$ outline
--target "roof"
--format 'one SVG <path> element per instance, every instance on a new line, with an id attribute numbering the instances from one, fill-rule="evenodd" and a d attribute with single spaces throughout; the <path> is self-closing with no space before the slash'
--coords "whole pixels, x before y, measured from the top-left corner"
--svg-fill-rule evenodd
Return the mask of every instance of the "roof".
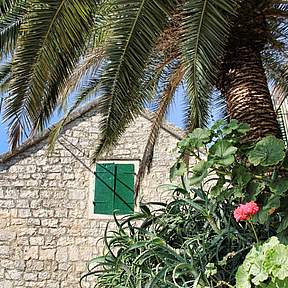
<path id="1" fill-rule="evenodd" d="M 52 126 L 41 133 L 33 137 L 28 139 L 19 146 L 15 150 L 0 154 L 0 164 L 4 163 L 30 148 L 38 144 L 44 140 L 47 139 L 51 130 Z M 95 100 L 90 102 L 84 106 L 71 113 L 66 122 L 65 126 L 69 124 L 79 118 L 83 116 L 94 109 L 96 109 L 99 102 L 98 98 Z M 184 131 L 165 121 L 161 126 L 162 129 L 177 139 L 182 139 L 184 135 Z M 146 109 L 146 110 L 139 115 L 152 122 L 154 113 Z"/>

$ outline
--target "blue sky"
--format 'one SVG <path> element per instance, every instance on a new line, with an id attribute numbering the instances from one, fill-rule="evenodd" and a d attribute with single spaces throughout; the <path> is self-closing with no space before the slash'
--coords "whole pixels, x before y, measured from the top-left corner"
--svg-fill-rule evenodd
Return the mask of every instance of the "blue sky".
<path id="1" fill-rule="evenodd" d="M 0 153 L 2 153 L 8 150 L 7 135 L 6 131 L 6 127 L 2 124 L 0 124 Z M 0 118 L 1 123 L 2 123 L 2 119 Z"/>
<path id="2" fill-rule="evenodd" d="M 175 124 L 176 126 L 181 127 L 183 126 L 182 121 L 182 112 L 184 105 L 183 95 L 183 91 L 182 89 L 178 89 L 176 93 L 174 101 L 170 108 L 167 118 L 168 121 Z M 8 151 L 7 126 L 6 125 L 2 123 L 1 114 L 0 116 L 0 154 Z"/>

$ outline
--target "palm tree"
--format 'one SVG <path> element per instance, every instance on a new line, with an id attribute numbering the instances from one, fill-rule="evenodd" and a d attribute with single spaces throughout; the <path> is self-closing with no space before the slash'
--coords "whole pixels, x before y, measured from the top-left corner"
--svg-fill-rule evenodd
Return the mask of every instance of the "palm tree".
<path id="1" fill-rule="evenodd" d="M 115 144 L 125 129 L 148 103 L 154 103 L 155 117 L 143 159 L 149 164 L 159 129 L 177 88 L 184 82 L 187 109 L 184 115 L 187 131 L 207 125 L 212 94 L 216 87 L 226 101 L 229 117 L 251 125 L 252 131 L 247 140 L 254 140 L 268 134 L 278 135 L 279 131 L 271 99 L 268 83 L 275 87 L 274 92 L 285 98 L 288 92 L 287 45 L 288 27 L 287 22 L 288 10 L 288 2 L 277 0 L 264 1 L 256 0 L 114 0 L 2 0 L 0 23 L 0 46 L 2 59 L 8 56 L 9 60 L 0 79 L 9 92 L 4 101 L 4 118 L 10 126 L 10 136 L 12 148 L 16 147 L 21 141 L 24 131 L 35 133 L 45 127 L 56 108 L 64 107 L 72 89 L 81 87 L 80 92 L 72 106 L 73 109 L 93 95 L 102 95 L 97 108 L 103 117 L 101 123 L 102 139 L 96 150 L 95 157 Z M 65 118 L 51 135 L 57 137 Z"/>

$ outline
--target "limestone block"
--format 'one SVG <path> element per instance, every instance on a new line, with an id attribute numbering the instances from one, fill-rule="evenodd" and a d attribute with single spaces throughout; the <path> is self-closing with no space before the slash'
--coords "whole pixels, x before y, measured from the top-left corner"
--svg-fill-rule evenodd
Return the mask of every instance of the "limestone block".
<path id="1" fill-rule="evenodd" d="M 39 247 L 37 246 L 27 246 L 25 247 L 24 248 L 24 260 L 37 259 L 39 259 Z"/>
<path id="2" fill-rule="evenodd" d="M 11 221 L 11 226 L 18 225 L 22 225 L 26 224 L 26 219 L 18 218 L 12 218 Z"/>
<path id="3" fill-rule="evenodd" d="M 16 243 L 18 244 L 16 245 L 22 246 L 29 245 L 29 237 L 27 236 L 20 236 L 22 237 L 17 237 Z"/>
<path id="4" fill-rule="evenodd" d="M 27 220 L 27 225 L 36 226 L 40 226 L 41 224 L 41 223 L 40 219 L 36 218 L 30 218 L 28 219 Z"/>
<path id="5" fill-rule="evenodd" d="M 54 248 L 50 248 L 44 247 L 46 248 L 40 248 L 39 255 L 40 255 L 39 258 L 41 260 L 54 260 L 55 258 L 56 249 Z"/>
<path id="6" fill-rule="evenodd" d="M 16 201 L 16 207 L 19 208 L 29 208 L 29 200 L 23 199 L 19 199 L 17 200 Z"/>
<path id="7" fill-rule="evenodd" d="M 41 222 L 42 227 L 58 227 L 58 221 L 60 220 L 53 218 L 52 219 L 50 218 L 46 219 L 42 219 Z"/>
<path id="8" fill-rule="evenodd" d="M 29 241 L 30 243 L 30 245 L 36 245 L 40 246 L 44 244 L 44 237 L 42 236 L 37 236 L 33 237 L 30 237 Z"/>
<path id="9" fill-rule="evenodd" d="M 10 246 L 2 245 L 0 245 L 0 257 L 7 256 L 9 256 L 10 248 Z"/>
<path id="10" fill-rule="evenodd" d="M 14 208 L 15 206 L 15 201 L 13 200 L 4 200 L 0 199 L 0 208 Z"/>
<path id="11" fill-rule="evenodd" d="M 3 280 L 1 281 L 0 279 L 0 288 L 13 288 L 13 281 L 7 280 Z"/>
<path id="12" fill-rule="evenodd" d="M 31 208 L 40 208 L 41 207 L 42 199 L 38 199 L 36 200 L 31 200 L 30 205 Z"/>
<path id="13" fill-rule="evenodd" d="M 38 280 L 37 273 L 24 273 L 23 279 L 26 281 L 36 281 Z"/>
<path id="14" fill-rule="evenodd" d="M 41 271 L 43 272 L 39 272 L 38 275 L 39 280 L 46 280 L 51 278 L 49 277 L 51 277 L 49 272 L 47 271 Z"/>
<path id="15" fill-rule="evenodd" d="M 33 217 L 48 218 L 53 217 L 54 213 L 54 210 L 50 209 L 34 209 L 36 210 L 32 210 L 32 213 Z"/>
<path id="16" fill-rule="evenodd" d="M 0 241 L 11 241 L 15 240 L 16 236 L 16 232 L 7 230 L 0 230 Z"/>
<path id="17" fill-rule="evenodd" d="M 25 269 L 25 261 L 22 259 L 18 260 L 15 260 L 13 265 L 15 265 L 12 267 L 20 271 L 24 271 Z"/>
<path id="18" fill-rule="evenodd" d="M 5 190 L 5 198 L 8 199 L 17 199 L 19 194 L 18 189 L 15 187 L 12 188 L 14 189 L 9 189 Z M 11 187 L 12 185 L 12 184 L 10 185 Z M 14 180 L 13 182 L 14 184 Z M 13 183 L 13 187 L 14 185 Z"/>
<path id="19" fill-rule="evenodd" d="M 60 285 L 59 281 L 55 281 L 51 280 L 52 281 L 47 281 L 46 288 L 59 288 L 60 286 Z"/>
<path id="20" fill-rule="evenodd" d="M 72 261 L 78 261 L 80 259 L 79 254 L 79 250 L 77 246 L 71 246 L 73 247 L 69 247 L 68 250 L 69 260 Z"/>
<path id="21" fill-rule="evenodd" d="M 87 246 L 82 247 L 81 245 L 79 251 L 80 256 L 80 260 L 84 261 L 88 261 L 91 260 L 92 256 L 92 251 L 91 247 Z"/>
<path id="22" fill-rule="evenodd" d="M 57 242 L 57 246 L 70 246 L 74 245 L 74 237 L 69 236 L 65 235 L 59 237 Z"/>
<path id="23" fill-rule="evenodd" d="M 58 247 L 56 251 L 56 261 L 59 262 L 66 262 L 68 259 L 68 247 Z"/>
<path id="24" fill-rule="evenodd" d="M 38 198 L 39 196 L 39 190 L 34 190 L 28 189 L 30 190 L 21 190 L 20 193 L 20 198 L 27 199 L 31 199 Z M 27 183 L 27 187 L 31 187 L 32 186 L 28 185 L 30 183 Z"/>
<path id="25" fill-rule="evenodd" d="M 23 273 L 23 272 L 13 269 L 14 270 L 6 270 L 5 273 L 5 278 L 9 280 L 17 280 L 21 279 L 21 277 Z"/>
<path id="26" fill-rule="evenodd" d="M 58 269 L 62 271 L 63 269 L 63 271 L 67 271 L 68 273 L 68 269 L 71 273 L 71 269 L 72 271 L 73 265 L 71 263 L 67 262 L 62 262 L 64 263 L 59 263 L 58 268 Z"/>
<path id="27" fill-rule="evenodd" d="M 27 218 L 32 216 L 31 211 L 30 209 L 18 209 L 17 213 L 18 211 L 17 216 L 20 218 Z"/>
<path id="28" fill-rule="evenodd" d="M 85 198 L 85 194 L 83 190 L 82 192 L 79 188 L 79 191 L 78 189 L 76 190 L 70 190 L 68 196 L 69 199 L 76 200 L 83 200 Z"/>
<path id="29" fill-rule="evenodd" d="M 67 218 L 68 214 L 68 209 L 62 208 L 55 208 L 55 213 L 54 217 L 61 218 Z"/>

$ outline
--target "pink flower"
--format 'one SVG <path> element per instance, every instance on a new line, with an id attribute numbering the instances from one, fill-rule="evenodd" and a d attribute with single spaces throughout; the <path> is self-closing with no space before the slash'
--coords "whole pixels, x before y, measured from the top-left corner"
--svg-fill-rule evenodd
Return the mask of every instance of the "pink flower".
<path id="1" fill-rule="evenodd" d="M 234 217 L 236 220 L 238 222 L 242 220 L 248 220 L 259 211 L 259 208 L 257 204 L 253 201 L 250 202 L 245 204 L 240 204 L 240 206 L 234 210 L 234 214 L 233 212 Z"/>

